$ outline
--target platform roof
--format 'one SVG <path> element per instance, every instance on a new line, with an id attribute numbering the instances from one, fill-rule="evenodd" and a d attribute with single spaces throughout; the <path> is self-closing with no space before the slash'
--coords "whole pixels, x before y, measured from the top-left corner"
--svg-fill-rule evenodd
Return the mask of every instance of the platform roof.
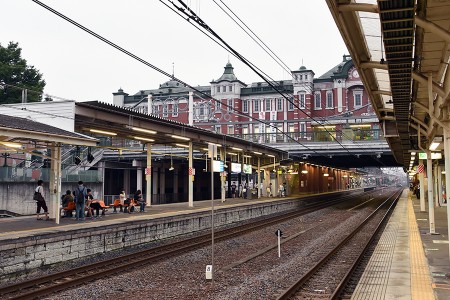
<path id="1" fill-rule="evenodd" d="M 428 148 L 433 139 L 443 135 L 443 126 L 448 126 L 449 117 L 447 111 L 449 103 L 450 72 L 448 68 L 450 51 L 448 44 L 450 40 L 450 1 L 420 1 L 408 0 L 398 1 L 354 0 L 326 0 L 329 8 L 364 83 L 378 117 L 383 124 L 386 138 L 397 162 L 406 168 L 410 163 L 410 152 Z"/>
<path id="2" fill-rule="evenodd" d="M 53 143 L 59 143 L 75 145 L 93 146 L 97 145 L 97 139 L 85 135 L 64 130 L 45 124 L 34 121 L 29 119 L 0 114 L 0 153 L 9 152 L 17 152 L 19 146 L 29 145 L 25 147 L 28 151 L 32 148 L 47 148 Z M 25 150 L 20 147 L 20 151 Z"/>
<path id="3" fill-rule="evenodd" d="M 250 142 L 236 137 L 232 137 L 193 126 L 159 117 L 154 115 L 144 114 L 132 109 L 120 107 L 114 105 L 96 101 L 91 101 L 87 102 L 77 102 L 75 110 L 75 130 L 78 132 L 92 133 L 93 129 L 115 134 L 113 136 L 128 139 L 140 141 L 145 144 L 147 142 L 154 145 L 161 145 L 177 147 L 176 144 L 187 144 L 188 141 L 192 141 L 195 149 L 208 147 L 208 143 L 213 143 L 218 145 L 225 146 L 229 149 L 232 147 L 242 149 L 242 154 L 251 154 L 255 152 L 261 153 L 262 163 L 267 162 L 273 162 L 274 158 L 268 155 L 274 155 L 278 161 L 288 157 L 288 152 L 260 144 Z M 97 136 L 112 136 L 99 132 Z M 156 131 L 154 133 L 144 131 Z"/>

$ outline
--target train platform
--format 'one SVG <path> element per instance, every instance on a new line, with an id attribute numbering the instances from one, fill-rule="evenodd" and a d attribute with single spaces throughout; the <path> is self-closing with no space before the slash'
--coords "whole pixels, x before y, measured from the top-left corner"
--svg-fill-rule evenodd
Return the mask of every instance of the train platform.
<path id="1" fill-rule="evenodd" d="M 420 201 L 405 189 L 383 233 L 353 294 L 351 299 L 416 299 L 420 300 L 433 299 L 450 299 L 450 267 L 446 207 L 435 207 L 436 234 L 430 234 L 428 212 L 420 212 Z"/>
<path id="2" fill-rule="evenodd" d="M 194 201 L 194 207 L 189 207 L 187 202 L 166 204 L 159 204 L 146 207 L 144 213 L 138 212 L 128 213 L 120 212 L 118 207 L 115 214 L 111 206 L 104 215 L 97 218 L 92 218 L 86 217 L 84 221 L 77 221 L 74 217 L 70 218 L 60 218 L 60 224 L 56 224 L 54 220 L 44 221 L 46 220 L 37 220 L 35 215 L 18 217 L 4 218 L 0 219 L 0 241 L 23 237 L 32 236 L 71 230 L 82 227 L 84 228 L 106 226 L 140 220 L 149 220 L 167 217 L 191 214 L 197 212 L 202 212 L 211 211 L 212 204 L 210 200 Z M 223 202 L 219 199 L 214 200 L 214 208 L 217 210 L 228 207 L 238 207 L 244 205 L 263 203 L 270 201 L 277 201 L 295 198 L 296 199 L 303 196 L 296 195 L 295 197 L 284 197 L 280 198 L 274 197 L 262 197 L 258 199 L 232 198 L 228 198 Z M 140 207 L 136 207 L 136 212 L 139 208 Z"/>
<path id="3" fill-rule="evenodd" d="M 390 219 L 351 299 L 450 299 L 450 266 L 446 207 L 435 207 L 436 234 L 429 234 L 428 212 L 420 212 L 419 200 L 405 189 Z M 51 221 L 36 220 L 36 216 L 30 216 L 15 218 L 5 218 L 0 221 L 0 252 L 9 253 L 9 249 L 16 249 L 15 258 L 27 258 L 28 252 L 33 253 L 35 260 L 39 259 L 38 252 L 43 248 L 52 250 L 51 258 L 62 260 L 81 257 L 130 245 L 136 240 L 162 238 L 161 232 L 165 231 L 168 237 L 176 230 L 183 232 L 186 220 L 195 220 L 191 226 L 198 226 L 207 221 L 211 211 L 211 200 L 194 202 L 194 207 L 188 207 L 187 203 L 166 204 L 147 207 L 145 213 L 114 213 L 111 207 L 103 218 L 78 221 L 64 217 L 59 225 Z M 281 205 L 296 197 L 248 199 L 239 198 L 213 201 L 218 221 L 235 216 L 241 217 L 246 210 L 250 216 L 262 209 L 256 207 L 264 205 L 268 208 L 277 205 Z M 27 262 L 17 261 L 13 266 L 20 268 Z M 93 248 L 93 240 L 100 245 Z M 94 240 L 101 235 L 101 241 Z M 22 246 L 22 254 L 17 249 Z M 55 262 L 46 257 L 49 263 Z M 252 205 L 256 210 L 250 211 Z"/>

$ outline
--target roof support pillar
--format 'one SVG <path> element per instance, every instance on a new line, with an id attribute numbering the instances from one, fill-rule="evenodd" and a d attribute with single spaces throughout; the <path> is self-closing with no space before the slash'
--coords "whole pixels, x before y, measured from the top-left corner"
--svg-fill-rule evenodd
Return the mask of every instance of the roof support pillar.
<path id="1" fill-rule="evenodd" d="M 50 197 L 49 205 L 50 211 L 50 217 L 55 219 L 56 224 L 60 224 L 60 204 L 61 182 L 61 147 L 59 143 L 53 142 L 51 147 L 50 182 L 49 181 Z"/>
<path id="2" fill-rule="evenodd" d="M 432 167 L 431 151 L 429 150 L 426 151 L 427 155 L 427 182 L 428 200 L 429 216 L 430 234 L 435 234 L 435 222 L 433 194 L 433 169 L 432 171 L 433 165 Z"/>
<path id="3" fill-rule="evenodd" d="M 188 163 L 188 169 L 189 167 L 188 174 L 188 203 L 189 207 L 193 207 L 193 183 L 194 179 L 193 158 L 193 144 L 191 140 L 189 143 Z"/>
<path id="4" fill-rule="evenodd" d="M 188 107 L 188 124 L 192 126 L 193 124 L 194 106 L 193 92 L 189 92 Z"/>
<path id="5" fill-rule="evenodd" d="M 146 205 L 150 207 L 151 205 L 152 199 L 151 178 L 152 168 L 152 164 L 151 149 L 152 147 L 150 143 L 146 143 L 147 149 L 147 158 L 145 174 L 146 182 Z"/>
<path id="6" fill-rule="evenodd" d="M 449 205 L 450 197 L 450 144 L 450 131 L 446 128 L 443 129 L 444 135 L 444 141 L 443 139 L 444 145 L 445 177 L 445 197 L 443 197 L 443 202 L 444 200 L 447 205 L 447 212 L 448 232 L 450 232 L 450 203 Z M 450 253 L 450 243 L 449 245 L 449 255 Z"/>

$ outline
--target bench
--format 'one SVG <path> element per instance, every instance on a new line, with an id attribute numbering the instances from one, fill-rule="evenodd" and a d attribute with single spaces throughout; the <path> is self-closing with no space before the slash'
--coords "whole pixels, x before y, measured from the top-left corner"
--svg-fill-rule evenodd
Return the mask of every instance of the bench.
<path id="1" fill-rule="evenodd" d="M 73 202 L 69 202 L 67 207 L 64 207 L 63 209 L 66 213 L 65 212 L 65 216 L 69 216 L 70 218 L 72 216 L 72 212 L 76 210 L 76 206 L 75 202 L 71 201 Z"/>
<path id="2" fill-rule="evenodd" d="M 113 204 L 112 205 L 113 209 L 114 207 L 114 211 L 112 212 L 116 213 L 117 213 L 117 212 L 116 208 L 118 207 L 120 208 L 120 212 L 124 211 L 123 210 L 123 206 L 120 201 L 120 199 L 115 199 Z"/>

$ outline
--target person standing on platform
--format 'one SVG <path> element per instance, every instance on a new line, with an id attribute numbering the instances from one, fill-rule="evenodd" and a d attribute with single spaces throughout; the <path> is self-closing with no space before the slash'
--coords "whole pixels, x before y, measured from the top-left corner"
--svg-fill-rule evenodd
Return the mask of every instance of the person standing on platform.
<path id="1" fill-rule="evenodd" d="M 141 190 L 137 190 L 134 195 L 134 199 L 135 203 L 139 204 L 140 208 L 140 211 L 138 212 L 145 212 L 145 207 L 146 203 L 144 199 L 142 198 L 142 194 Z"/>
<path id="2" fill-rule="evenodd" d="M 76 215 L 75 213 L 76 220 L 84 220 L 85 218 L 85 202 L 87 194 L 86 187 L 84 187 L 83 182 L 84 181 L 79 181 L 78 184 L 79 185 L 74 194 L 75 194 L 76 210 Z"/>
<path id="3" fill-rule="evenodd" d="M 38 180 L 33 199 L 36 201 L 37 207 L 37 212 L 36 210 L 37 216 L 37 220 L 43 220 L 40 216 L 41 207 L 44 211 L 45 217 L 45 220 L 50 220 L 49 216 L 48 215 L 48 210 L 43 193 L 43 180 Z"/>
<path id="4" fill-rule="evenodd" d="M 126 194 L 124 188 L 123 189 L 122 187 L 121 192 L 119 196 L 120 204 L 120 212 L 123 212 L 123 208 L 125 203 L 126 197 L 127 199 Z"/>
<path id="5" fill-rule="evenodd" d="M 236 185 L 237 184 L 233 183 L 232 182 L 231 189 L 232 198 L 236 198 Z"/>

